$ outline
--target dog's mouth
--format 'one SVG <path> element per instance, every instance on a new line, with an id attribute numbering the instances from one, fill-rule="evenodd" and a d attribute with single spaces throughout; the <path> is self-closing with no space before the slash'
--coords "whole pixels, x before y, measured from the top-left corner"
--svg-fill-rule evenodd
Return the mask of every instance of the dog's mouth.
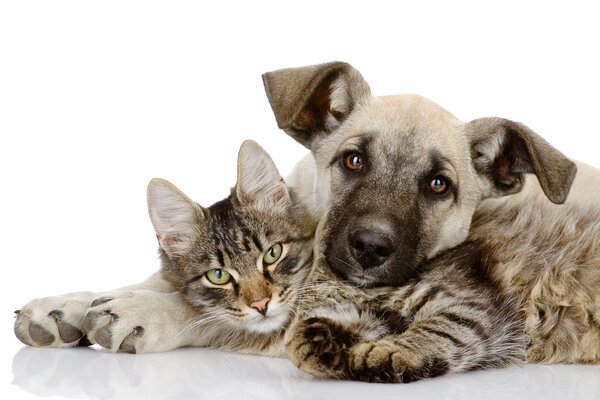
<path id="1" fill-rule="evenodd" d="M 357 286 L 364 287 L 391 286 L 400 286 L 419 273 L 414 250 L 408 249 L 400 251 L 396 246 L 392 253 L 388 254 L 385 260 L 377 265 L 371 266 L 362 265 L 350 249 L 346 239 L 349 228 L 347 225 L 328 230 L 323 253 L 326 262 L 329 268 L 341 279 L 351 282 Z"/>
<path id="2" fill-rule="evenodd" d="M 391 263 L 386 263 L 382 265 L 365 270 L 354 260 L 346 257 L 342 258 L 338 255 L 333 255 L 332 252 L 325 251 L 325 259 L 329 267 L 340 279 L 351 282 L 357 286 L 362 287 L 395 286 L 400 286 L 408 280 L 401 274 L 393 273 Z"/>

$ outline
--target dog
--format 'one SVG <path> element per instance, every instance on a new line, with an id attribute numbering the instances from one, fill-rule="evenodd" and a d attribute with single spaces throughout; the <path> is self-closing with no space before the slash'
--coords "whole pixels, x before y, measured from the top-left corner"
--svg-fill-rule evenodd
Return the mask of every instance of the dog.
<path id="1" fill-rule="evenodd" d="M 475 265 L 502 293 L 518 300 L 525 311 L 526 328 L 532 338 L 527 355 L 530 361 L 559 362 L 600 362 L 600 189 L 600 170 L 570 160 L 527 126 L 503 118 L 483 118 L 464 123 L 430 100 L 416 95 L 373 96 L 367 83 L 356 69 L 343 61 L 324 64 L 278 70 L 263 74 L 265 90 L 279 127 L 312 152 L 297 167 L 288 180 L 315 215 L 323 217 L 316 234 L 317 252 L 324 255 L 328 265 L 342 278 L 366 287 L 401 285 L 419 274 L 421 264 L 465 242 L 474 242 L 484 265 Z"/>
<path id="2" fill-rule="evenodd" d="M 423 265 L 461 247 L 469 249 L 452 261 L 469 265 L 505 297 L 515 300 L 525 313 L 525 328 L 529 337 L 528 360 L 538 362 L 600 362 L 600 190 L 600 170 L 570 160 L 525 125 L 501 118 L 485 118 L 464 123 L 431 101 L 416 95 L 374 97 L 360 73 L 347 63 L 335 62 L 313 66 L 278 70 L 263 75 L 266 92 L 279 127 L 311 151 L 287 179 L 288 184 L 319 222 L 315 251 L 340 278 L 359 287 L 399 286 L 418 277 Z M 24 343 L 39 346 L 66 347 L 85 343 L 86 338 L 78 327 L 90 306 L 99 306 L 118 299 L 121 306 L 119 323 L 130 331 L 125 314 L 136 309 L 140 314 L 130 315 L 132 324 L 151 321 L 158 329 L 145 331 L 146 342 L 161 344 L 143 351 L 159 351 L 177 347 L 159 328 L 189 325 L 185 303 L 159 272 L 141 284 L 104 294 L 86 292 L 32 301 L 17 315 L 16 332 Z M 155 309 L 172 310 L 164 318 L 155 316 Z M 198 344 L 194 331 L 190 332 L 189 344 Z M 122 351 L 117 344 L 111 351 Z"/>

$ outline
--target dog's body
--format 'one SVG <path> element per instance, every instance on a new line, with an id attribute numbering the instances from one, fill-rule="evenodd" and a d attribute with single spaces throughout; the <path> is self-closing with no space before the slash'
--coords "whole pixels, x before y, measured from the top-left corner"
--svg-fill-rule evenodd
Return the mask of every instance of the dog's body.
<path id="1" fill-rule="evenodd" d="M 578 163 L 578 173 L 566 202 L 561 206 L 548 202 L 534 177 L 529 177 L 522 191 L 512 196 L 483 202 L 474 215 L 469 238 L 480 242 L 489 258 L 490 274 L 504 294 L 519 301 L 525 311 L 526 331 L 532 340 L 527 354 L 530 362 L 600 362 L 600 192 L 589 189 L 600 186 L 600 174 L 597 169 Z"/>
<path id="2" fill-rule="evenodd" d="M 600 362 L 600 206 L 600 192 L 589 189 L 600 186 L 600 171 L 596 168 L 577 162 L 578 171 L 565 204 L 557 205 L 549 202 L 535 177 L 528 176 L 521 192 L 510 196 L 484 200 L 474 213 L 467 242 L 476 242 L 488 259 L 489 272 L 503 294 L 517 300 L 525 312 L 525 329 L 531 341 L 527 359 L 532 362 Z M 301 161 L 288 179 L 297 189 L 315 188 L 316 166 L 313 155 L 309 155 Z M 323 201 L 313 194 L 321 192 L 307 190 L 302 198 L 315 213 L 323 212 Z"/>
<path id="3" fill-rule="evenodd" d="M 466 241 L 475 243 L 484 256 L 484 272 L 503 295 L 517 300 L 525 312 L 526 328 L 531 340 L 528 357 L 532 361 L 555 362 L 600 362 L 600 190 L 600 170 L 570 161 L 524 125 L 496 118 L 487 118 L 464 123 L 431 101 L 415 95 L 374 97 L 358 72 L 344 62 L 323 65 L 277 71 L 264 75 L 265 86 L 279 126 L 313 152 L 314 160 L 304 159 L 291 177 L 291 185 L 308 190 L 303 198 L 315 212 L 325 216 L 317 235 L 317 242 L 330 267 L 343 277 L 356 283 L 371 286 L 394 284 L 400 285 L 418 272 L 421 263 Z M 354 232 L 358 229 L 374 232 L 374 250 L 383 245 L 376 235 L 394 238 L 392 248 L 385 257 L 365 257 L 357 251 Z M 438 175 L 446 180 L 451 189 L 438 195 L 422 188 Z M 360 155 L 362 169 L 339 168 L 348 153 Z M 368 237 L 357 246 L 362 250 L 371 244 Z"/>
<path id="4" fill-rule="evenodd" d="M 600 171 L 581 164 L 575 165 L 529 129 L 511 121 L 490 118 L 463 123 L 431 101 L 415 95 L 374 97 L 360 74 L 346 63 L 333 63 L 316 66 L 278 71 L 264 75 L 265 87 L 280 127 L 313 152 L 300 163 L 288 180 L 321 223 L 317 232 L 317 249 L 337 276 L 361 286 L 401 285 L 417 276 L 421 265 L 468 240 L 481 258 L 466 254 L 458 261 L 467 263 L 478 258 L 478 267 L 500 294 L 517 300 L 525 312 L 526 329 L 531 339 L 529 360 L 551 362 L 600 362 L 600 191 Z M 46 346 L 66 345 L 63 336 L 78 336 L 69 327 L 81 326 L 76 317 L 50 315 L 58 303 L 50 298 L 30 304 L 22 310 L 16 332 L 26 344 L 43 344 L 31 336 L 38 335 Z M 140 291 L 130 288 L 120 300 L 119 324 L 124 326 L 122 336 L 143 321 L 155 323 L 154 310 L 139 293 L 161 287 L 157 292 L 169 292 L 159 275 Z M 147 330 L 135 347 L 139 352 L 164 350 L 183 345 L 203 345 L 196 332 L 188 332 L 188 338 L 176 340 L 158 328 Z M 160 323 L 184 330 L 190 318 L 186 311 L 174 312 L 184 303 L 170 300 Z M 119 352 L 121 341 L 111 340 L 105 347 Z M 99 296 L 88 293 L 82 304 Z"/>

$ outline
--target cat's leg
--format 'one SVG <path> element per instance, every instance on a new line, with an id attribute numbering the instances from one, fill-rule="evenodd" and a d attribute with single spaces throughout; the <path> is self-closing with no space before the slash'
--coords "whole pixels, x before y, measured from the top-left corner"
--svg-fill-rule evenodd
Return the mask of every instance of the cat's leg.
<path id="1" fill-rule="evenodd" d="M 175 348 L 189 346 L 206 346 L 207 335 L 202 334 L 204 323 L 209 321 L 212 316 L 200 314 L 186 303 L 179 292 L 163 293 L 145 290 L 137 290 L 132 292 L 97 299 L 92 307 L 88 310 L 84 319 L 83 326 L 90 341 L 98 344 L 112 352 L 142 353 L 167 351 Z"/>
<path id="2" fill-rule="evenodd" d="M 524 334 L 522 324 L 515 312 L 476 301 L 467 301 L 448 298 L 443 301 L 444 293 L 437 293 L 435 305 L 425 306 L 419 302 L 413 302 L 420 310 L 408 309 L 405 315 L 399 307 L 357 312 L 354 316 L 346 311 L 339 313 L 332 311 L 301 320 L 292 326 L 287 347 L 289 356 L 300 369 L 314 376 L 322 378 L 350 379 L 373 382 L 410 382 L 424 378 L 442 375 L 446 373 L 504 366 L 524 360 L 527 339 Z"/>
<path id="3" fill-rule="evenodd" d="M 79 345 L 90 345 L 83 327 L 86 313 L 93 302 L 105 300 L 117 295 L 122 296 L 137 290 L 147 290 L 159 292 L 170 292 L 174 290 L 168 282 L 163 278 L 161 273 L 157 272 L 141 283 L 125 287 L 114 291 L 101 293 L 89 292 L 79 292 L 56 296 L 34 299 L 15 312 L 16 316 L 14 331 L 17 337 L 25 344 L 36 347 L 71 347 Z"/>

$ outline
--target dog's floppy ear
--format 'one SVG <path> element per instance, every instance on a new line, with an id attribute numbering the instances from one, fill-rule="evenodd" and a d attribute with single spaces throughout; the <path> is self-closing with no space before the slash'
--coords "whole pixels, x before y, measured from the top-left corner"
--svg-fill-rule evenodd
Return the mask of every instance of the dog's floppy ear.
<path id="1" fill-rule="evenodd" d="M 335 129 L 351 112 L 357 103 L 366 99 L 370 94 L 370 89 L 358 71 L 349 64 L 342 62 L 332 62 L 324 64 L 278 70 L 262 74 L 263 81 L 268 99 L 275 115 L 278 126 L 300 143 L 305 146 L 310 148 L 314 139 Z"/>
<path id="2" fill-rule="evenodd" d="M 475 169 L 491 182 L 492 195 L 501 196 L 516 193 L 520 191 L 524 182 L 524 173 L 534 173 L 537 177 L 542 189 L 549 200 L 556 204 L 564 203 L 568 195 L 577 170 L 575 163 L 562 154 L 545 140 L 523 124 L 500 118 L 483 118 L 472 121 L 467 124 L 467 132 L 471 140 L 472 157 Z"/>

